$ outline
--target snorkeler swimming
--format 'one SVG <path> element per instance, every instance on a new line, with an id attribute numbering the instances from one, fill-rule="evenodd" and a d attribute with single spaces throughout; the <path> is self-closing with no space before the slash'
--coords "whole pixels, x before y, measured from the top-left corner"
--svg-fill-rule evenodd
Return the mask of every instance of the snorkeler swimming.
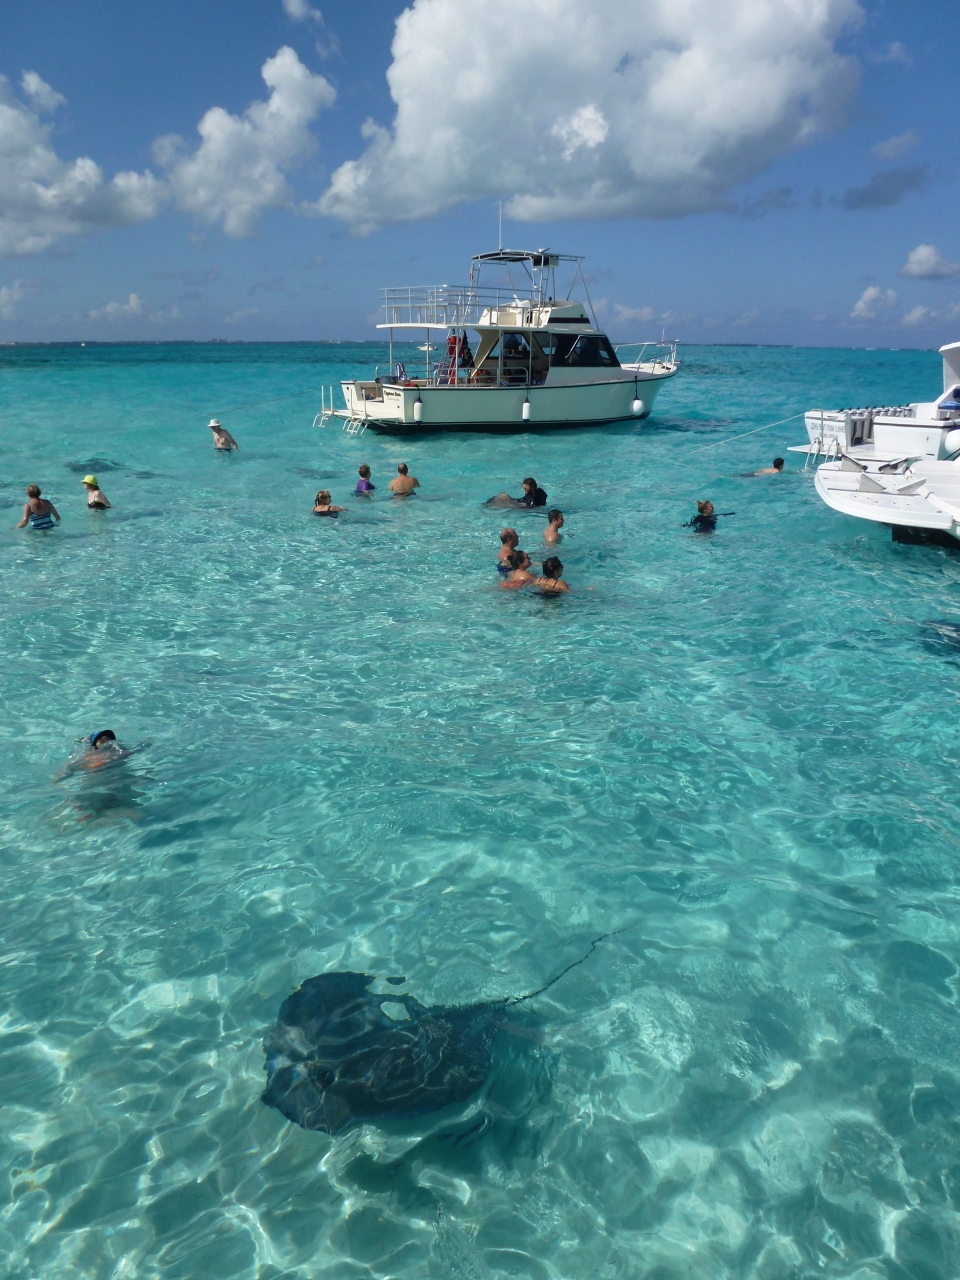
<path id="1" fill-rule="evenodd" d="M 93 733 L 83 740 L 87 747 L 82 754 L 68 762 L 58 773 L 52 781 L 59 781 L 72 774 L 81 771 L 88 772 L 100 769 L 127 757 L 136 749 L 127 749 L 119 742 L 113 730 L 103 729 Z"/>

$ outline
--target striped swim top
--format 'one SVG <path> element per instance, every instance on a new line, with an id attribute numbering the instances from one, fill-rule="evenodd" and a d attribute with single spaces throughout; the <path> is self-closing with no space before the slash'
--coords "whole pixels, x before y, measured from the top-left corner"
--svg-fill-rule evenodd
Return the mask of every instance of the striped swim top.
<path id="1" fill-rule="evenodd" d="M 54 527 L 54 523 L 52 515 L 49 510 L 43 513 L 36 513 L 31 510 L 29 520 L 31 528 L 37 530 L 50 529 Z"/>

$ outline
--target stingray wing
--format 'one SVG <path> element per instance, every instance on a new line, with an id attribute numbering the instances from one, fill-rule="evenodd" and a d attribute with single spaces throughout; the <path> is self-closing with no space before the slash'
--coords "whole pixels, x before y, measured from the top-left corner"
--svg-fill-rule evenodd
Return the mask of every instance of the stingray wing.
<path id="1" fill-rule="evenodd" d="M 268 1082 L 261 1099 L 302 1127 L 334 1133 L 378 1117 L 425 1114 L 468 1098 L 483 1084 L 490 1069 L 492 1036 L 502 1017 L 502 1007 L 491 1005 L 426 1009 L 410 996 L 370 994 L 371 977 L 362 974 L 332 973 L 309 979 L 281 1005 L 279 1020 L 264 1041 Z M 408 1017 L 398 1022 L 383 1012 L 383 1003 L 402 1004 Z"/>

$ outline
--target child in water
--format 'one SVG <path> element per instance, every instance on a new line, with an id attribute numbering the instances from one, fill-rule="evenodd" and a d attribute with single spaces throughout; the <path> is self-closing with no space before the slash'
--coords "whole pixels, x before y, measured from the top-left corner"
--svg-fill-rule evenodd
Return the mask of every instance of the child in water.
<path id="1" fill-rule="evenodd" d="M 562 512 L 558 509 L 552 509 L 547 513 L 548 521 L 548 525 L 544 535 L 544 541 L 548 546 L 555 546 L 559 539 L 559 530 L 564 526 L 564 518 Z"/>
<path id="2" fill-rule="evenodd" d="M 371 493 L 375 491 L 375 486 L 370 482 L 371 470 L 368 464 L 362 464 L 358 469 L 359 479 L 356 486 L 355 493 L 359 495 Z"/>

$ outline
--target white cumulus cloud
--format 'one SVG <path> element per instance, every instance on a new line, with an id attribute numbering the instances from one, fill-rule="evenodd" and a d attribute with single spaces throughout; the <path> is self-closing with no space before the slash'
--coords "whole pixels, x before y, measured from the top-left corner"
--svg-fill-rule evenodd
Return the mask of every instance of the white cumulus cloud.
<path id="1" fill-rule="evenodd" d="M 898 159 L 921 143 L 921 137 L 916 131 L 908 131 L 902 134 L 893 136 L 875 145 L 872 149 L 872 153 L 880 159 L 890 161 Z"/>
<path id="2" fill-rule="evenodd" d="M 241 238 L 254 234 L 262 213 L 271 208 L 291 206 L 294 197 L 284 174 L 312 153 L 316 143 L 309 127 L 322 107 L 333 105 L 335 90 L 324 77 L 309 72 L 291 47 L 284 46 L 262 66 L 262 76 L 271 93 L 268 100 L 254 102 L 238 117 L 217 106 L 208 110 L 198 124 L 201 144 L 191 153 L 177 134 L 158 139 L 154 146 L 155 159 L 166 170 L 169 187 L 177 206 L 210 223 L 220 222 L 228 235 Z"/>
<path id="3" fill-rule="evenodd" d="M 47 112 L 52 112 L 58 107 L 66 103 L 65 97 L 50 86 L 34 71 L 25 71 L 22 76 L 21 87 L 24 93 L 31 101 L 36 109 Z"/>
<path id="4" fill-rule="evenodd" d="M 322 12 L 312 7 L 307 0 L 283 0 L 283 8 L 286 14 L 294 21 L 307 21 L 311 20 L 323 24 Z"/>
<path id="5" fill-rule="evenodd" d="M 928 244 L 920 244 L 909 253 L 907 260 L 900 272 L 901 276 L 933 280 L 954 277 L 960 270 L 960 263 L 950 262 L 944 257 L 936 246 Z"/>
<path id="6" fill-rule="evenodd" d="M 901 322 L 903 326 L 908 327 L 916 326 L 921 324 L 931 316 L 930 308 L 922 305 L 917 305 L 903 316 Z"/>
<path id="7" fill-rule="evenodd" d="M 123 172 L 108 181 L 95 161 L 84 156 L 71 162 L 60 160 L 50 143 L 50 125 L 41 122 L 36 109 L 17 100 L 6 80 L 0 76 L 0 256 L 37 253 L 62 237 L 86 233 L 106 226 L 131 224 L 155 216 L 164 197 L 163 185 L 150 173 Z M 47 103 L 59 97 L 40 80 L 26 81 L 24 86 L 32 85 L 34 102 L 40 85 L 53 96 Z"/>
<path id="8" fill-rule="evenodd" d="M 144 311 L 144 304 L 137 294 L 132 292 L 126 303 L 109 302 L 102 308 L 90 311 L 88 319 L 95 321 L 103 321 L 116 322 L 139 315 Z"/>
<path id="9" fill-rule="evenodd" d="M 340 217 L 360 232 L 385 222 L 428 217 L 461 201 L 503 196 L 513 219 L 677 215 L 722 206 L 731 187 L 757 174 L 775 159 L 839 123 L 858 76 L 857 62 L 837 52 L 836 39 L 863 17 L 856 0 L 616 0 L 488 0 L 476 21 L 466 14 L 462 0 L 414 0 L 397 21 L 388 82 L 397 109 L 390 129 L 368 122 L 366 152 L 337 169 L 317 211 Z"/>
<path id="10" fill-rule="evenodd" d="M 613 303 L 611 308 L 613 320 L 619 323 L 627 323 L 637 321 L 647 322 L 653 320 L 656 314 L 654 308 L 648 305 L 638 308 L 619 303 Z M 600 303 L 598 302 L 596 310 L 601 311 Z"/>
<path id="11" fill-rule="evenodd" d="M 568 161 L 581 146 L 593 150 L 606 140 L 609 133 L 609 126 L 603 115 L 595 105 L 591 103 L 581 108 L 567 119 L 558 120 L 551 129 L 552 135 L 560 140 L 564 159 Z"/>
<path id="12" fill-rule="evenodd" d="M 879 286 L 874 285 L 865 289 L 851 312 L 851 319 L 874 319 L 880 310 L 895 305 L 897 298 L 896 292 L 889 289 L 885 291 Z"/>
<path id="13" fill-rule="evenodd" d="M 149 315 L 149 320 L 153 323 L 161 325 L 173 322 L 181 317 L 181 311 L 176 306 L 158 309 Z"/>
<path id="14" fill-rule="evenodd" d="M 15 280 L 13 284 L 0 287 L 0 319 L 9 320 L 14 318 L 17 305 L 29 291 L 20 280 Z"/>

